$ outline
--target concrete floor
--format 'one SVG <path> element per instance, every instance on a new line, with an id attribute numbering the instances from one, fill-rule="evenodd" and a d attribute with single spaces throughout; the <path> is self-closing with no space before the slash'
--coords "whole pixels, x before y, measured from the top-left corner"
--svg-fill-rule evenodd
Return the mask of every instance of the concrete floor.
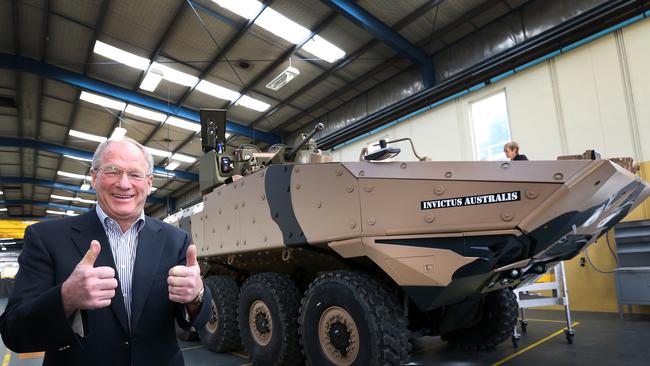
<path id="1" fill-rule="evenodd" d="M 409 365 L 524 365 L 528 366 L 575 365 L 607 365 L 650 366 L 650 315 L 635 315 L 621 320 L 617 314 L 603 313 L 572 312 L 575 335 L 574 344 L 568 344 L 563 330 L 566 325 L 563 312 L 546 310 L 527 310 L 526 316 L 528 321 L 527 333 L 522 334 L 518 348 L 514 348 L 511 342 L 505 342 L 493 350 L 485 352 L 468 352 L 451 347 L 437 337 L 425 337 L 414 341 Z M 179 341 L 187 366 L 237 366 L 252 365 L 246 357 L 244 349 L 238 352 L 219 354 L 208 351 L 198 342 L 189 342 Z M 42 361 L 42 353 L 26 354 L 17 354 L 7 350 L 2 344 L 0 355 L 3 359 L 2 366 L 25 366 L 40 365 Z M 7 299 L 0 299 L 0 306 L 3 310 Z"/>

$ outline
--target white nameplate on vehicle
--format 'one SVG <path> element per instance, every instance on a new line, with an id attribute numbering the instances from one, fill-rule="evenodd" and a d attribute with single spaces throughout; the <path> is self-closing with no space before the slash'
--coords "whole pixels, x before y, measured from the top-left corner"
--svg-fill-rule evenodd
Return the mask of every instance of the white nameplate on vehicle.
<path id="1" fill-rule="evenodd" d="M 471 196 L 451 198 L 435 200 L 421 201 L 421 210 L 456 207 L 490 204 L 521 200 L 521 196 L 520 191 L 507 192 L 495 193 Z"/>

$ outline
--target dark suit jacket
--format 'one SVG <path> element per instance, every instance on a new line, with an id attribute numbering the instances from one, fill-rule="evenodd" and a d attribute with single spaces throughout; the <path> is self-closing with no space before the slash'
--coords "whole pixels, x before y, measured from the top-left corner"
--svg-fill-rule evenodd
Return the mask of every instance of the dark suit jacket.
<path id="1" fill-rule="evenodd" d="M 85 333 L 83 338 L 74 333 L 64 313 L 61 294 L 61 286 L 89 248 L 91 240 L 96 239 L 101 243 L 101 252 L 94 265 L 115 267 L 108 239 L 95 211 L 80 216 L 41 222 L 27 227 L 15 288 L 0 319 L 0 329 L 5 346 L 16 352 L 46 351 L 43 365 L 131 366 L 148 365 L 183 365 L 184 361 L 176 339 L 174 319 L 184 328 L 194 327 L 199 330 L 210 316 L 210 301 L 205 301 L 193 324 L 185 321 L 184 305 L 169 301 L 167 280 L 169 268 L 184 263 L 190 238 L 186 232 L 148 216 L 140 232 L 132 281 L 132 321 L 129 327 L 121 289 L 116 289 L 116 294 L 109 307 L 95 310 L 81 311 Z M 211 299 L 209 288 L 205 286 L 204 299 Z"/>
<path id="2" fill-rule="evenodd" d="M 528 157 L 527 159 L 526 155 L 521 154 L 517 154 L 512 160 L 528 160 Z"/>

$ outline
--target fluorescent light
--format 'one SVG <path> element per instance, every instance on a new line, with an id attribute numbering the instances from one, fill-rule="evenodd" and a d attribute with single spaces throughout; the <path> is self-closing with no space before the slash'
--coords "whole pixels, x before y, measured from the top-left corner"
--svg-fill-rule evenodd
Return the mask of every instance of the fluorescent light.
<path id="1" fill-rule="evenodd" d="M 84 182 L 80 187 L 80 190 L 90 190 L 90 188 L 91 188 L 89 183 Z"/>
<path id="2" fill-rule="evenodd" d="M 79 202 L 83 203 L 96 204 L 95 200 L 84 199 L 80 197 L 69 197 L 52 194 L 51 193 L 51 198 L 62 200 L 72 201 Z"/>
<path id="3" fill-rule="evenodd" d="M 156 69 L 150 68 L 142 82 L 140 86 L 141 89 L 152 92 L 156 89 L 160 82 L 163 77 L 163 72 Z"/>
<path id="4" fill-rule="evenodd" d="M 225 137 L 226 139 L 230 138 L 231 135 L 232 137 L 232 134 L 228 132 L 225 133 Z"/>
<path id="5" fill-rule="evenodd" d="M 154 62 L 151 67 L 161 72 L 164 79 L 178 84 L 190 87 L 195 86 L 199 82 L 199 78 L 191 75 L 171 68 L 162 64 Z"/>
<path id="6" fill-rule="evenodd" d="M 80 95 L 80 99 L 85 101 L 112 109 L 119 110 L 124 110 L 126 103 L 116 100 L 108 98 L 95 94 L 84 91 L 82 91 Z"/>
<path id="7" fill-rule="evenodd" d="M 5 240 L 15 240 L 15 238 L 0 238 L 0 241 Z"/>
<path id="8" fill-rule="evenodd" d="M 172 160 L 165 167 L 166 170 L 172 171 L 179 167 L 181 163 L 180 161 Z"/>
<path id="9" fill-rule="evenodd" d="M 173 154 L 170 152 L 148 147 L 145 146 L 145 150 L 146 148 L 152 155 L 164 157 L 169 157 Z"/>
<path id="10" fill-rule="evenodd" d="M 47 210 L 46 209 L 46 213 L 53 214 L 62 215 L 66 215 L 66 213 L 61 211 Z"/>
<path id="11" fill-rule="evenodd" d="M 189 163 L 194 163 L 197 159 L 194 157 L 187 155 L 185 155 L 180 153 L 176 153 L 172 155 L 170 159 L 178 160 L 179 161 Z"/>
<path id="12" fill-rule="evenodd" d="M 76 216 L 79 215 L 74 212 L 75 211 L 69 210 L 67 210 L 65 214 L 68 216 Z"/>
<path id="13" fill-rule="evenodd" d="M 121 140 L 126 135 L 127 131 L 125 128 L 120 127 L 116 127 L 110 137 L 111 140 Z"/>
<path id="14" fill-rule="evenodd" d="M 271 105 L 261 101 L 248 96 L 244 95 L 234 104 L 239 105 L 261 112 L 262 112 L 266 110 L 270 107 L 270 106 Z"/>
<path id="15" fill-rule="evenodd" d="M 0 212 L 3 212 L 7 211 L 7 208 L 0 208 Z"/>
<path id="16" fill-rule="evenodd" d="M 3 194 L 3 191 L 0 191 L 0 194 Z"/>
<path id="17" fill-rule="evenodd" d="M 152 186 L 151 189 L 152 192 L 156 191 L 158 188 Z"/>
<path id="18" fill-rule="evenodd" d="M 175 177 L 175 173 L 171 172 L 160 173 L 158 172 L 153 172 L 153 175 L 165 178 Z"/>
<path id="19" fill-rule="evenodd" d="M 199 123 L 193 122 L 175 117 L 173 116 L 169 116 L 165 122 L 167 124 L 184 129 L 196 132 L 200 132 L 201 128 L 201 126 Z"/>
<path id="20" fill-rule="evenodd" d="M 251 19 L 257 15 L 262 8 L 263 4 L 256 0 L 212 0 L 217 4 L 247 19 Z"/>
<path id="21" fill-rule="evenodd" d="M 91 177 L 81 174 L 71 173 L 63 171 L 57 171 L 57 175 L 58 175 L 70 178 L 78 179 L 82 179 L 90 181 L 91 179 Z"/>
<path id="22" fill-rule="evenodd" d="M 63 156 L 72 159 L 82 161 L 88 162 L 92 162 L 92 159 L 88 159 L 71 155 L 64 154 Z"/>
<path id="23" fill-rule="evenodd" d="M 317 35 L 316 35 L 303 45 L 302 49 L 330 63 L 332 63 L 344 57 L 346 53 L 341 49 L 323 38 Z"/>
<path id="24" fill-rule="evenodd" d="M 268 6 L 256 20 L 255 23 L 276 35 L 294 44 L 298 44 L 311 35 L 311 31 L 269 7 Z"/>
<path id="25" fill-rule="evenodd" d="M 134 68 L 142 70 L 146 70 L 149 66 L 150 60 L 136 55 L 113 46 L 107 44 L 100 41 L 96 41 L 94 49 L 94 52 L 103 56 Z"/>
<path id="26" fill-rule="evenodd" d="M 159 122 L 163 122 L 167 118 L 166 114 L 139 107 L 130 104 L 126 106 L 125 112 L 127 113 L 147 119 Z"/>
<path id="27" fill-rule="evenodd" d="M 196 90 L 220 99 L 232 101 L 236 100 L 240 95 L 239 93 L 226 88 L 207 81 L 205 80 L 201 80 L 196 87 Z"/>
<path id="28" fill-rule="evenodd" d="M 107 140 L 107 138 L 105 137 L 100 136 L 82 132 L 81 131 L 73 130 L 72 129 L 69 131 L 69 135 L 72 136 L 91 141 L 99 142 L 99 143 L 103 142 Z"/>

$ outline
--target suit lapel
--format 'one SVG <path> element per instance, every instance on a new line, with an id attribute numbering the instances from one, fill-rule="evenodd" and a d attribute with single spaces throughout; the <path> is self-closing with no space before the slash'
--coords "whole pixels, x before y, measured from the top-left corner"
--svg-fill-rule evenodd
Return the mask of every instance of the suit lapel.
<path id="1" fill-rule="evenodd" d="M 109 241 L 103 227 L 100 222 L 95 210 L 92 210 L 80 218 L 80 222 L 72 227 L 74 231 L 72 239 L 79 251 L 80 256 L 79 261 L 85 255 L 89 248 L 91 240 L 98 240 L 101 246 L 101 251 L 95 263 L 95 267 L 105 266 L 113 268 L 116 274 L 116 278 L 118 277 Z M 110 308 L 127 334 L 129 333 L 128 321 L 120 284 L 118 279 L 118 286 L 114 297 L 111 302 Z"/>
<path id="2" fill-rule="evenodd" d="M 150 291 L 154 278 L 157 273 L 163 251 L 164 241 L 162 227 L 151 219 L 145 219 L 145 225 L 139 233 L 137 250 L 134 268 L 132 287 L 132 327 L 136 326 L 144 307 L 145 303 Z"/>

